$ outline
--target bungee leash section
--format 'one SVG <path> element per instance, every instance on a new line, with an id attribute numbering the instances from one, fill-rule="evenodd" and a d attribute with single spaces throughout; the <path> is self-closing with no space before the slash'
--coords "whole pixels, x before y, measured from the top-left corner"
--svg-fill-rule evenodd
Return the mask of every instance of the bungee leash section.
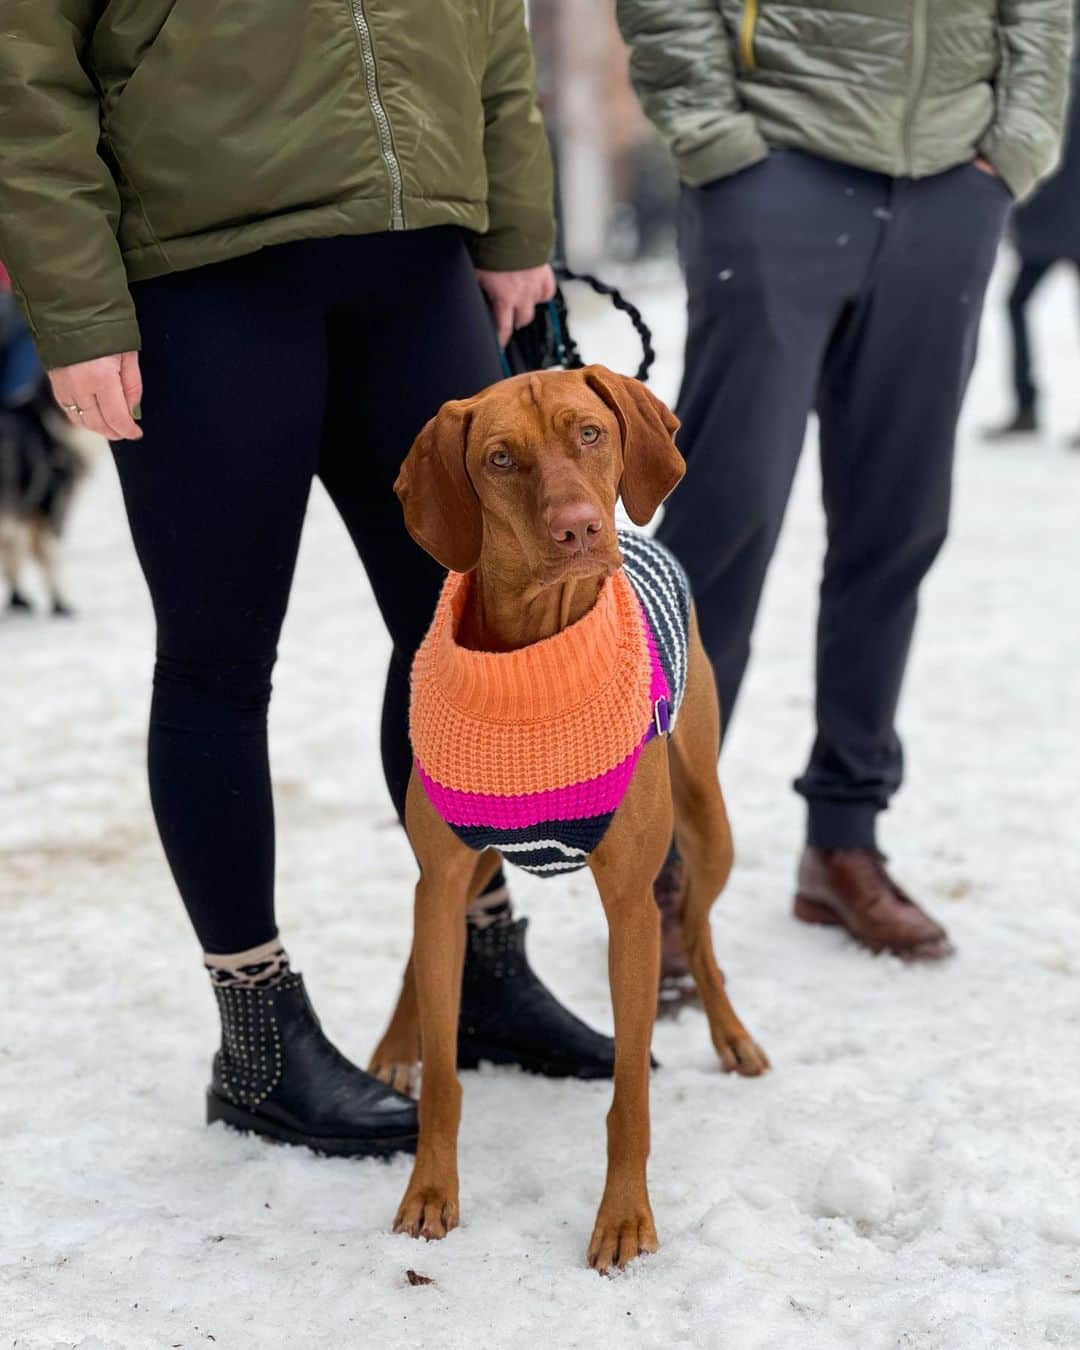
<path id="1" fill-rule="evenodd" d="M 570 331 L 565 294 L 560 283 L 553 299 L 538 309 L 531 323 L 516 331 L 501 355 L 505 376 L 549 368 L 580 369 L 586 364 Z M 642 344 L 642 358 L 634 377 L 645 383 L 655 358 L 651 332 L 640 311 L 617 289 L 591 274 L 575 272 L 563 264 L 556 264 L 554 270 L 558 282 L 579 282 L 587 285 L 597 294 L 610 299 L 616 309 L 627 315 Z"/>

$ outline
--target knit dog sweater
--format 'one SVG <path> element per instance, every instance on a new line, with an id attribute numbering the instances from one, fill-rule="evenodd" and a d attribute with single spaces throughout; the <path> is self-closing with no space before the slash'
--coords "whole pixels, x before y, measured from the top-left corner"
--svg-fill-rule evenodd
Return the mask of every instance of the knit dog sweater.
<path id="1" fill-rule="evenodd" d="M 690 594 L 686 573 L 666 549 L 642 535 L 618 533 L 625 565 L 604 583 L 594 607 L 576 623 L 548 639 L 507 654 L 474 651 L 458 646 L 456 635 L 472 583 L 471 574 L 449 574 L 430 629 L 417 654 L 412 671 L 410 727 L 416 772 L 436 810 L 464 842 L 476 850 L 493 848 L 527 871 L 546 876 L 580 869 L 601 840 L 625 794 L 644 744 L 674 728 L 686 683 Z"/>

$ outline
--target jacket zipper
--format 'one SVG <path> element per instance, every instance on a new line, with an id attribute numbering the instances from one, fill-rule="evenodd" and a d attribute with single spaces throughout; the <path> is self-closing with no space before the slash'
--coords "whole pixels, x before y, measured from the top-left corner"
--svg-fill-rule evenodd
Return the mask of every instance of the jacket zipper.
<path id="1" fill-rule="evenodd" d="M 927 28 L 926 18 L 927 0 L 914 0 L 912 19 L 912 63 L 908 89 L 908 102 L 902 129 L 903 143 L 902 147 L 907 171 L 911 173 L 913 167 L 912 160 L 911 134 L 917 103 L 924 82 L 926 70 Z"/>
<path id="2" fill-rule="evenodd" d="M 394 147 L 390 123 L 379 93 L 373 43 L 362 0 L 351 0 L 351 11 L 360 46 L 370 107 L 376 124 L 382 157 L 385 164 L 391 188 L 391 208 L 390 229 L 402 231 L 405 227 L 403 208 L 403 178 Z"/>
<path id="3" fill-rule="evenodd" d="M 751 70 L 756 69 L 756 61 L 754 49 L 754 41 L 759 5 L 758 0 L 745 0 L 740 35 L 740 53 L 744 69 Z"/>

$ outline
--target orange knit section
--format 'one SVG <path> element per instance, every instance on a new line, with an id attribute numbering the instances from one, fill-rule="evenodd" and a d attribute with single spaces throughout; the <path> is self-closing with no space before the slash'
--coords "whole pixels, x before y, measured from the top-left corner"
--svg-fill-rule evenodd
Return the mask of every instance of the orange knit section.
<path id="1" fill-rule="evenodd" d="M 410 725 L 414 753 L 428 775 L 443 786 L 461 791 L 505 795 L 540 792 L 579 783 L 609 771 L 639 747 L 650 717 L 651 668 L 641 607 L 628 579 L 620 570 L 604 584 L 594 608 L 575 624 L 552 637 L 512 653 L 475 652 L 458 646 L 455 636 L 472 581 L 471 574 L 449 574 L 434 619 L 413 665 Z"/>

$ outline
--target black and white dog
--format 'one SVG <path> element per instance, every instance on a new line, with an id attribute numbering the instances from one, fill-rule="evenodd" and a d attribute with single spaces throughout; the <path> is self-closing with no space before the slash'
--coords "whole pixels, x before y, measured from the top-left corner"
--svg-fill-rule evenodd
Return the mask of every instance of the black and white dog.
<path id="1" fill-rule="evenodd" d="M 8 588 L 8 610 L 29 611 L 33 607 L 19 583 L 25 560 L 33 557 L 44 575 L 53 614 L 63 616 L 72 613 L 62 587 L 60 572 L 61 537 L 74 493 L 88 466 L 91 437 L 72 428 L 53 399 L 48 383 L 44 379 L 32 397 L 13 410 L 0 407 L 0 563 Z"/>

